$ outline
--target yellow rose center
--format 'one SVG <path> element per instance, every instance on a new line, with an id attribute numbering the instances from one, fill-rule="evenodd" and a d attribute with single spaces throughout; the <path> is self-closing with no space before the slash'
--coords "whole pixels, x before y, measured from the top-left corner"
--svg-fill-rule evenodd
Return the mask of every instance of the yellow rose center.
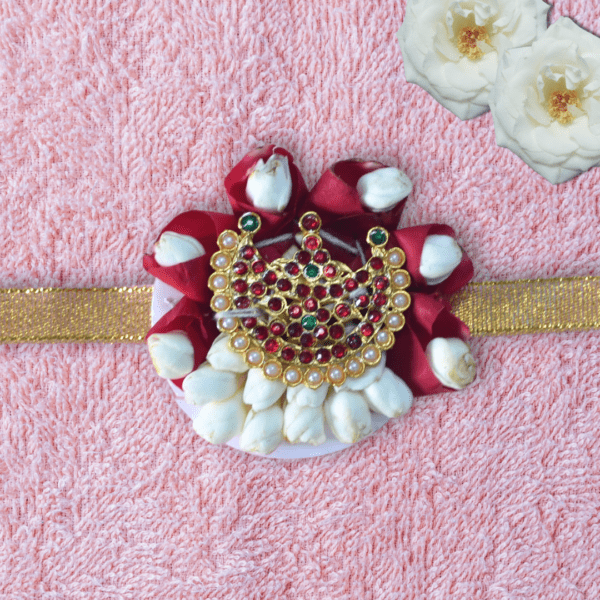
<path id="1" fill-rule="evenodd" d="M 551 117 L 557 120 L 563 125 L 571 123 L 575 117 L 573 113 L 569 110 L 569 106 L 572 106 L 581 109 L 581 103 L 576 92 L 571 90 L 566 90 L 562 91 L 556 91 L 552 93 L 549 102 L 548 111 Z"/>
<path id="2" fill-rule="evenodd" d="M 491 41 L 486 29 L 482 26 L 473 25 L 464 27 L 458 32 L 457 46 L 458 50 L 470 59 L 473 60 L 481 58 L 484 54 L 484 53 L 480 46 L 481 42 L 490 45 Z"/>

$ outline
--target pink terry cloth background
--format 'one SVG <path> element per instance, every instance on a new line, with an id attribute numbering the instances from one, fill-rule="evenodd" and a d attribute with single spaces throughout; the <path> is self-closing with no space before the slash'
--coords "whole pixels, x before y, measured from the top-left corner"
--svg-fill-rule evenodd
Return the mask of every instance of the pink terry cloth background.
<path id="1" fill-rule="evenodd" d="M 468 390 L 417 400 L 408 417 L 390 422 L 373 437 L 340 454 L 300 462 L 275 461 L 209 445 L 194 434 L 189 420 L 179 411 L 166 384 L 155 375 L 145 345 L 0 345 L 1 430 L 0 435 L 0 597 L 4 599 L 373 599 L 597 600 L 600 596 L 600 332 L 474 339 L 480 379 Z M 405 226 L 436 221 L 451 225 L 476 264 L 476 280 L 600 273 L 600 168 L 558 187 L 546 183 L 508 150 L 496 148 L 491 114 L 462 123 L 406 79 L 395 34 L 404 16 L 405 1 L 179 0 L 65 1 L 4 0 L 0 5 L 0 287 L 119 286 L 152 283 L 140 261 L 161 228 L 177 213 L 191 208 L 227 209 L 222 179 L 244 153 L 260 142 L 275 142 L 293 152 L 310 187 L 332 161 L 358 155 L 403 168 L 416 184 L 403 218 Z M 564 14 L 599 35 L 600 5 L 584 0 L 556 0 L 550 22 Z"/>

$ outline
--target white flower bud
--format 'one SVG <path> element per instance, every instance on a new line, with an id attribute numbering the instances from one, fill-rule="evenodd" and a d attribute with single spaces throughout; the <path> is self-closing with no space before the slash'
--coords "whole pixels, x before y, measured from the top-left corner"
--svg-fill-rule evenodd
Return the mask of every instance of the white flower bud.
<path id="1" fill-rule="evenodd" d="M 378 212 L 390 210 L 402 200 L 408 196 L 412 190 L 413 186 L 411 181 L 405 173 L 399 169 L 392 167 L 385 167 L 373 171 L 362 176 L 357 183 L 357 188 L 362 204 L 374 212 Z"/>
<path id="2" fill-rule="evenodd" d="M 381 377 L 384 371 L 386 362 L 386 353 L 382 351 L 382 357 L 380 362 L 373 367 L 367 367 L 362 375 L 355 378 L 351 377 L 347 377 L 344 383 L 340 386 L 335 386 L 336 391 L 346 390 L 359 391 L 363 390 Z"/>
<path id="3" fill-rule="evenodd" d="M 283 411 L 279 405 L 274 405 L 264 410 L 258 411 L 251 410 L 248 414 L 239 441 L 240 448 L 245 451 L 263 454 L 268 454 L 274 451 L 283 440 Z"/>
<path id="4" fill-rule="evenodd" d="M 205 250 L 201 243 L 191 236 L 179 234 L 171 231 L 166 231 L 160 237 L 154 247 L 154 257 L 158 264 L 164 267 L 173 266 L 177 264 L 186 262 L 193 259 L 205 255 Z"/>
<path id="5" fill-rule="evenodd" d="M 324 429 L 324 415 L 322 407 L 301 406 L 295 403 L 287 403 L 284 412 L 284 434 L 290 443 L 308 443 L 315 446 L 322 444 L 326 441 L 326 437 Z"/>
<path id="6" fill-rule="evenodd" d="M 273 212 L 282 212 L 289 202 L 292 192 L 292 182 L 287 157 L 274 153 L 265 163 L 261 158 L 257 163 L 248 178 L 246 186 L 246 194 L 256 208 Z"/>
<path id="7" fill-rule="evenodd" d="M 287 398 L 288 402 L 292 402 L 300 406 L 304 406 L 317 407 L 322 405 L 328 392 L 329 386 L 326 382 L 315 389 L 312 389 L 302 384 L 296 386 L 287 388 Z"/>
<path id="8" fill-rule="evenodd" d="M 357 392 L 345 391 L 340 391 L 327 398 L 324 404 L 324 410 L 327 421 L 336 438 L 343 443 L 353 443 L 358 441 L 367 435 L 371 432 L 371 415 L 367 404 L 362 395 Z"/>
<path id="9" fill-rule="evenodd" d="M 194 350 L 191 342 L 185 332 L 175 331 L 174 332 L 153 334 L 148 338 L 147 342 L 151 358 L 156 371 L 159 376 L 168 379 L 178 379 L 188 374 L 192 371 L 194 363 Z"/>
<path id="10" fill-rule="evenodd" d="M 184 393 L 185 401 L 189 404 L 203 405 L 207 403 L 225 400 L 232 397 L 241 387 L 243 383 L 244 376 L 233 372 L 216 370 L 208 363 L 203 363 L 200 367 L 188 375 L 184 380 L 182 385 Z"/>
<path id="11" fill-rule="evenodd" d="M 462 389 L 472 383 L 476 375 L 476 364 L 469 347 L 465 342 L 458 338 L 435 338 L 427 344 L 426 353 L 430 367 L 438 380 L 445 386 L 457 390 Z"/>
<path id="12" fill-rule="evenodd" d="M 230 398 L 226 400 L 218 402 L 211 402 L 202 406 L 198 415 L 193 421 L 193 428 L 202 438 L 211 443 L 216 444 L 225 443 L 235 436 L 241 433 L 248 410 L 242 399 L 241 391 Z"/>
<path id="13" fill-rule="evenodd" d="M 221 333 L 214 341 L 207 355 L 207 360 L 214 369 L 225 371 L 231 371 L 237 373 L 245 373 L 249 368 L 245 362 L 242 354 L 236 352 L 230 348 L 229 343 L 230 336 L 225 333 Z"/>
<path id="14" fill-rule="evenodd" d="M 413 394 L 404 381 L 387 367 L 380 379 L 369 386 L 363 392 L 367 401 L 371 409 L 390 418 L 397 417 L 408 412 L 412 404 Z"/>
<path id="15" fill-rule="evenodd" d="M 426 237 L 422 252 L 419 270 L 422 276 L 425 278 L 428 285 L 436 285 L 447 279 L 462 260 L 463 251 L 454 238 L 446 235 L 431 235 Z"/>
<path id="16" fill-rule="evenodd" d="M 252 405 L 253 410 L 258 411 L 264 410 L 274 404 L 282 396 L 286 389 L 286 385 L 280 380 L 269 380 L 264 375 L 262 369 L 256 368 L 248 370 L 248 376 L 244 390 L 243 397 L 245 403 Z"/>

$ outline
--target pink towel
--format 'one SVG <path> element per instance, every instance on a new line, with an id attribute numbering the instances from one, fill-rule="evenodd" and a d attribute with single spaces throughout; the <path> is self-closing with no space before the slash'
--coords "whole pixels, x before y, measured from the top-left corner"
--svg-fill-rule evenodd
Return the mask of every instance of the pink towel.
<path id="1" fill-rule="evenodd" d="M 475 340 L 480 380 L 466 391 L 418 400 L 407 417 L 392 421 L 373 437 L 338 455 L 299 462 L 279 462 L 205 444 L 173 402 L 168 386 L 156 376 L 144 345 L 0 346 L 0 596 L 8 600 L 103 599 L 375 599 L 597 600 L 600 593 L 600 332 Z M 453 226 L 474 261 L 477 280 L 600 273 L 600 168 L 557 187 L 547 183 L 507 150 L 496 148 L 491 114 L 462 123 L 405 78 L 396 33 L 404 14 L 405 1 L 177 0 L 76 1 L 4 0 L 0 4 L 0 286 L 107 286 L 151 283 L 140 262 L 160 228 L 177 213 L 192 208 L 226 209 L 222 179 L 241 156 L 258 142 L 275 142 L 292 151 L 310 186 L 334 160 L 360 155 L 405 169 L 416 185 L 402 221 L 407 225 L 438 221 Z M 600 6 L 585 0 L 556 0 L 550 21 L 564 14 L 599 35 Z"/>

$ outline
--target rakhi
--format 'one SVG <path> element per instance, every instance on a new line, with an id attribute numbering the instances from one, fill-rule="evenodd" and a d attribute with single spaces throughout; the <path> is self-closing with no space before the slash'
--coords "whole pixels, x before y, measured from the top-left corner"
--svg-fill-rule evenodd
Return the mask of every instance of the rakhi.
<path id="1" fill-rule="evenodd" d="M 466 343 L 470 335 L 492 335 L 590 329 L 600 327 L 599 277 L 468 284 L 473 271 L 471 262 L 454 240 L 454 231 L 442 224 L 395 229 L 411 184 L 402 172 L 373 161 L 341 161 L 329 168 L 309 194 L 289 152 L 271 145 L 249 153 L 224 181 L 234 215 L 194 210 L 176 217 L 161 233 L 153 253 L 144 258 L 145 269 L 157 278 L 154 287 L 77 290 L 4 290 L 0 292 L 1 342 L 118 341 L 140 342 L 146 338 L 158 374 L 169 380 L 180 406 L 193 418 L 194 429 L 206 440 L 277 457 L 311 456 L 338 450 L 367 436 L 391 418 L 406 414 L 415 397 L 466 387 L 475 379 L 475 362 Z M 153 324 L 148 332 L 150 311 Z"/>

